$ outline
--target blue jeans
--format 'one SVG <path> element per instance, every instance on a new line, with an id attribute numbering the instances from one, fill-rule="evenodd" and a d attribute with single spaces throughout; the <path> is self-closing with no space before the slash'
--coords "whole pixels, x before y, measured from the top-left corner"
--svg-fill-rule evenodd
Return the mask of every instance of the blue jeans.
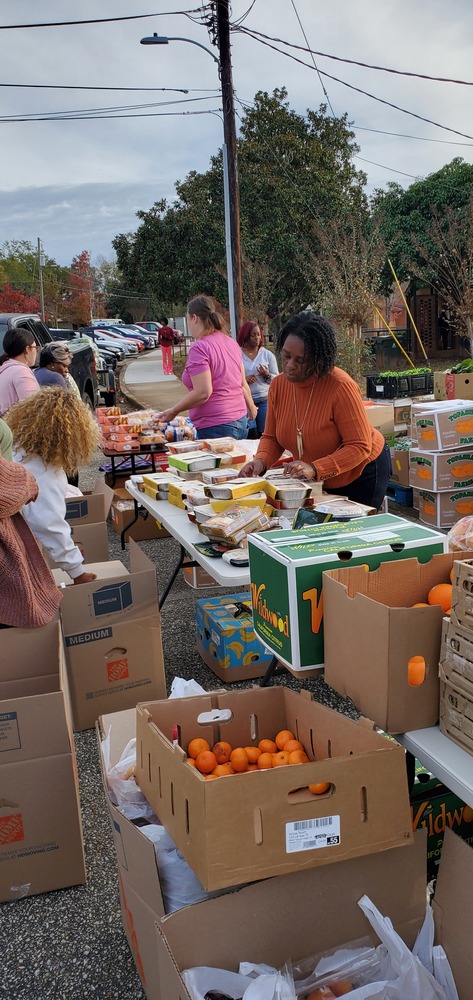
<path id="1" fill-rule="evenodd" d="M 324 488 L 327 493 L 347 496 L 350 500 L 374 507 L 379 510 L 386 493 L 386 488 L 392 471 L 389 447 L 386 443 L 378 458 L 367 464 L 358 479 L 346 486 L 331 490 L 328 482 Z"/>
<path id="2" fill-rule="evenodd" d="M 232 437 L 236 439 L 242 439 L 247 437 L 248 427 L 248 418 L 245 416 L 238 420 L 228 423 L 197 429 L 197 439 L 208 439 L 223 437 Z"/>
<path id="3" fill-rule="evenodd" d="M 267 410 L 267 397 L 260 400 L 254 400 L 255 405 L 257 406 L 256 425 L 257 432 L 259 438 L 263 434 L 265 426 Z"/>

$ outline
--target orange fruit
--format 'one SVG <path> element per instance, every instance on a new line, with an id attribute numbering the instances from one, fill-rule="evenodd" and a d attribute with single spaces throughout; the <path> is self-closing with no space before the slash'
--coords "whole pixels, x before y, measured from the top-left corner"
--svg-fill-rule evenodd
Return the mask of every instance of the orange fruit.
<path id="1" fill-rule="evenodd" d="M 302 750 L 297 749 L 289 753 L 289 760 L 288 762 L 290 765 L 308 762 L 309 759 L 306 753 Z"/>
<path id="2" fill-rule="evenodd" d="M 209 743 L 204 739 L 200 738 L 196 738 L 191 740 L 187 748 L 188 757 L 196 759 L 199 753 L 203 751 L 209 751 L 210 747 Z"/>
<path id="3" fill-rule="evenodd" d="M 425 659 L 421 656 L 412 656 L 408 662 L 408 684 L 411 686 L 418 686 L 422 684 L 425 679 L 426 671 Z"/>
<path id="4" fill-rule="evenodd" d="M 262 752 L 258 760 L 257 765 L 258 769 L 267 769 L 273 767 L 273 754 L 266 752 Z"/>
<path id="5" fill-rule="evenodd" d="M 217 765 L 217 761 L 215 756 L 211 750 L 202 750 L 197 756 L 195 760 L 197 769 L 204 774 L 209 774 L 214 770 Z"/>
<path id="6" fill-rule="evenodd" d="M 330 988 L 332 992 L 336 998 L 346 995 L 353 991 L 354 988 L 353 983 L 347 980 L 339 980 L 336 982 L 330 984 Z"/>
<path id="7" fill-rule="evenodd" d="M 282 750 L 272 756 L 273 763 L 273 767 L 285 766 L 289 764 L 289 759 L 290 755 L 286 751 Z"/>
<path id="8" fill-rule="evenodd" d="M 325 793 L 330 787 L 330 782 L 321 782 L 319 783 L 312 784 L 308 786 L 310 792 L 315 795 L 319 795 Z"/>
<path id="9" fill-rule="evenodd" d="M 277 752 L 278 748 L 275 742 L 271 740 L 267 739 L 263 739 L 258 742 L 258 747 L 262 753 L 267 753 L 272 754 Z"/>
<path id="10" fill-rule="evenodd" d="M 275 740 L 276 746 L 278 750 L 282 750 L 285 748 L 285 744 L 290 740 L 293 740 L 295 737 L 292 731 L 286 730 L 281 730 L 276 734 Z"/>
<path id="11" fill-rule="evenodd" d="M 248 747 L 248 746 L 244 748 L 247 754 L 250 764 L 257 764 L 258 759 L 261 754 L 259 747 L 252 746 Z"/>
<path id="12" fill-rule="evenodd" d="M 204 775 L 204 776 L 206 780 L 213 779 L 218 777 L 216 774 L 212 773 L 208 773 Z"/>
<path id="13" fill-rule="evenodd" d="M 426 607 L 430 606 L 429 604 L 421 602 L 419 602 L 412 605 L 412 608 L 421 607 Z"/>
<path id="14" fill-rule="evenodd" d="M 230 763 L 225 763 L 221 764 L 217 764 L 215 768 L 212 773 L 216 777 L 229 775 L 235 773 Z"/>
<path id="15" fill-rule="evenodd" d="M 218 764 L 223 764 L 227 763 L 230 759 L 232 749 L 231 745 L 227 742 L 223 741 L 218 741 L 212 748 L 212 752 L 215 754 Z"/>
<path id="16" fill-rule="evenodd" d="M 287 742 L 283 749 L 287 752 L 290 753 L 297 750 L 304 751 L 304 748 L 301 742 L 295 739 L 292 739 Z"/>
<path id="17" fill-rule="evenodd" d="M 453 566 L 450 572 L 450 581 L 453 585 L 454 573 L 455 572 L 454 568 Z"/>
<path id="18" fill-rule="evenodd" d="M 196 767 L 196 763 L 194 758 L 190 757 L 188 758 L 187 759 L 187 763 L 191 766 L 195 768 Z"/>
<path id="19" fill-rule="evenodd" d="M 443 583 L 442 584 L 438 584 L 431 588 L 428 594 L 428 602 L 432 605 L 439 605 L 443 610 L 446 613 L 450 611 L 452 602 L 452 585 Z"/>
<path id="20" fill-rule="evenodd" d="M 245 749 L 241 747 L 238 747 L 233 750 L 231 754 L 231 764 L 235 771 L 238 773 L 244 772 L 248 770 L 248 765 L 249 763 L 248 756 Z"/>
<path id="21" fill-rule="evenodd" d="M 251 771 L 258 770 L 258 765 L 255 763 L 250 763 L 248 766 L 248 771 Z"/>

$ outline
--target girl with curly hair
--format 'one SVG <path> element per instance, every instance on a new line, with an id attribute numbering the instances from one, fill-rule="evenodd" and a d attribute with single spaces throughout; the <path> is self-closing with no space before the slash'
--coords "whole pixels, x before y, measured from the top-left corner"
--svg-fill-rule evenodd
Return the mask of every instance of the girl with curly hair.
<path id="1" fill-rule="evenodd" d="M 96 578 L 94 574 L 83 572 L 83 556 L 72 540 L 70 527 L 66 519 L 67 474 L 72 475 L 81 463 L 89 461 L 98 443 L 98 429 L 94 418 L 87 406 L 73 394 L 60 388 L 42 388 L 35 394 L 19 402 L 9 410 L 6 420 L 13 434 L 13 460 L 32 472 L 38 484 L 39 494 L 34 505 L 28 504 L 22 512 L 32 531 L 57 565 L 69 575 L 75 584 L 87 583 Z"/>
<path id="2" fill-rule="evenodd" d="M 280 331 L 277 347 L 281 357 L 282 373 L 273 380 L 269 390 L 266 426 L 255 457 L 240 470 L 242 476 L 260 476 L 278 460 L 285 448 L 292 453 L 293 460 L 285 464 L 285 473 L 299 479 L 324 481 L 324 490 L 379 509 L 384 498 L 390 473 L 390 455 L 382 435 L 368 421 L 358 385 L 346 372 L 335 366 L 336 352 L 335 332 L 328 320 L 309 309 L 292 317 Z"/>

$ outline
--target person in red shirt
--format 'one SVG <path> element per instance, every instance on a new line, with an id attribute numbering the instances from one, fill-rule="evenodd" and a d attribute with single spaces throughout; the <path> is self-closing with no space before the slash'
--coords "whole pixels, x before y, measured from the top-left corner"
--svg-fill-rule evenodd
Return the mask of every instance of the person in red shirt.
<path id="1" fill-rule="evenodd" d="M 368 421 L 358 385 L 346 372 L 335 366 L 336 338 L 331 324 L 322 316 L 308 310 L 296 315 L 285 324 L 278 337 L 277 349 L 281 357 L 282 373 L 272 380 L 269 391 L 266 424 L 255 457 L 241 469 L 240 476 L 261 476 L 277 461 L 286 448 L 294 458 L 285 465 L 285 473 L 297 478 L 322 481 L 326 492 L 338 494 L 379 509 L 384 498 L 391 469 L 390 455 L 383 436 Z"/>
<path id="2" fill-rule="evenodd" d="M 174 331 L 168 324 L 168 318 L 164 316 L 161 320 L 162 325 L 158 332 L 158 338 L 162 353 L 163 371 L 164 375 L 173 374 L 173 345 L 175 338 Z"/>

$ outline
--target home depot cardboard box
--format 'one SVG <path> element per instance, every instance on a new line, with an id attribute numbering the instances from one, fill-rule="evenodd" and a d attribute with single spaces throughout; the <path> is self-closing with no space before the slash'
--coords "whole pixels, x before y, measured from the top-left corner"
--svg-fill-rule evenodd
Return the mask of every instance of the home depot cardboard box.
<path id="1" fill-rule="evenodd" d="M 126 543 L 131 538 L 137 541 L 169 537 L 169 534 L 151 514 L 143 518 L 142 513 L 128 530 L 127 527 L 134 518 L 135 514 L 135 508 L 134 501 L 125 488 L 114 490 L 110 514 L 115 533 L 120 534 L 125 531 L 124 539 Z M 142 509 L 143 513 L 148 513 Z"/>
<path id="2" fill-rule="evenodd" d="M 366 893 L 411 949 L 425 917 L 426 880 L 425 869 L 425 833 L 416 834 L 414 846 L 345 862 L 306 872 L 300 872 L 250 885 L 228 895 L 205 901 L 167 916 L 156 926 L 159 953 L 158 964 L 162 1000 L 191 1000 L 182 977 L 183 970 L 197 966 L 220 967 L 236 972 L 241 960 L 281 968 L 289 959 L 293 962 L 368 936 L 374 946 L 380 944 L 357 903 Z M 471 1000 L 472 963 L 471 954 L 471 925 L 473 889 L 473 853 L 470 847 L 447 828 L 432 909 L 435 923 L 435 943 L 444 946 L 451 965 L 460 1000 Z M 268 914 L 282 913 L 285 920 L 269 920 Z M 232 934 L 222 934 L 222 927 L 232 927 Z"/>
<path id="3" fill-rule="evenodd" d="M 473 399 L 473 373 L 454 374 L 449 372 L 434 372 L 434 396 L 436 400 Z"/>
<path id="4" fill-rule="evenodd" d="M 373 853 L 412 841 L 404 750 L 374 731 L 373 724 L 363 719 L 355 721 L 313 701 L 308 691 L 297 692 L 283 687 L 259 687 L 213 694 L 137 705 L 137 783 L 206 890 L 211 890 Z M 230 781 L 208 781 L 187 763 L 186 746 L 197 733 L 211 744 L 223 738 L 234 747 L 251 745 L 286 728 L 297 734 L 309 757 L 308 763 L 231 776 Z M 330 787 L 324 795 L 312 796 L 307 785 L 326 781 Z M 180 746 L 173 743 L 173 729 L 178 726 Z"/>
<path id="5" fill-rule="evenodd" d="M 53 571 L 57 584 L 65 584 L 60 610 L 65 638 L 66 656 L 75 730 L 82 730 L 94 726 L 98 717 L 106 712 L 134 707 L 141 698 L 165 697 L 166 691 L 155 566 L 132 539 L 130 545 L 130 571 L 119 561 L 91 564 L 84 568 L 98 576 L 92 583 L 71 586 L 66 575 L 57 570 Z"/>
<path id="6" fill-rule="evenodd" d="M 450 528 L 462 517 L 468 514 L 473 514 L 473 487 L 449 491 L 433 492 L 421 489 L 419 491 L 419 519 L 424 523 L 436 528 Z"/>
<path id="7" fill-rule="evenodd" d="M 298 531 L 276 531 L 249 535 L 249 555 L 254 627 L 258 638 L 283 662 L 296 672 L 322 668 L 324 660 L 323 645 L 323 615 L 322 574 L 324 570 L 339 568 L 341 564 L 349 566 L 365 564 L 374 569 L 382 562 L 415 557 L 427 562 L 433 554 L 443 552 L 446 542 L 444 535 L 392 514 L 381 514 L 343 524 L 330 523 L 307 527 Z"/>
<path id="8" fill-rule="evenodd" d="M 203 660 L 220 679 L 228 683 L 260 677 L 265 674 L 273 658 L 256 636 L 253 627 L 251 599 L 250 592 L 240 593 L 196 601 L 195 613 L 197 636 L 197 648 Z"/>
<path id="9" fill-rule="evenodd" d="M 437 452 L 415 448 L 409 451 L 409 484 L 424 490 L 435 491 L 456 491 L 466 488 L 473 489 L 473 449 Z"/>
<path id="10" fill-rule="evenodd" d="M 78 547 L 86 563 L 107 561 L 109 557 L 108 536 L 106 523 L 113 497 L 113 491 L 107 486 L 103 480 L 97 479 L 93 491 L 66 499 L 66 519 L 70 525 L 72 540 Z M 43 549 L 43 555 L 50 568 L 57 568 L 57 564 L 50 556 L 47 551 Z"/>
<path id="11" fill-rule="evenodd" d="M 39 629 L 4 629 L 0 650 L 0 901 L 9 901 L 86 882 L 86 877 L 77 780 L 77 772 L 63 656 L 62 636 L 59 622 L 55 621 Z"/>
<path id="12" fill-rule="evenodd" d="M 426 602 L 429 590 L 437 583 L 448 583 L 454 562 L 459 558 L 472 559 L 473 553 L 447 553 L 435 555 L 426 564 L 414 559 L 407 559 L 396 563 L 386 562 L 368 573 L 362 566 L 332 570 L 324 574 L 325 630 L 325 681 L 344 697 L 350 697 L 360 712 L 374 721 L 386 733 L 400 733 L 436 725 L 439 715 L 439 690 L 438 673 L 444 612 L 437 606 L 413 608 L 413 603 Z M 425 667 L 425 679 L 418 687 L 410 685 L 408 679 L 409 660 L 415 656 L 423 657 Z"/>

